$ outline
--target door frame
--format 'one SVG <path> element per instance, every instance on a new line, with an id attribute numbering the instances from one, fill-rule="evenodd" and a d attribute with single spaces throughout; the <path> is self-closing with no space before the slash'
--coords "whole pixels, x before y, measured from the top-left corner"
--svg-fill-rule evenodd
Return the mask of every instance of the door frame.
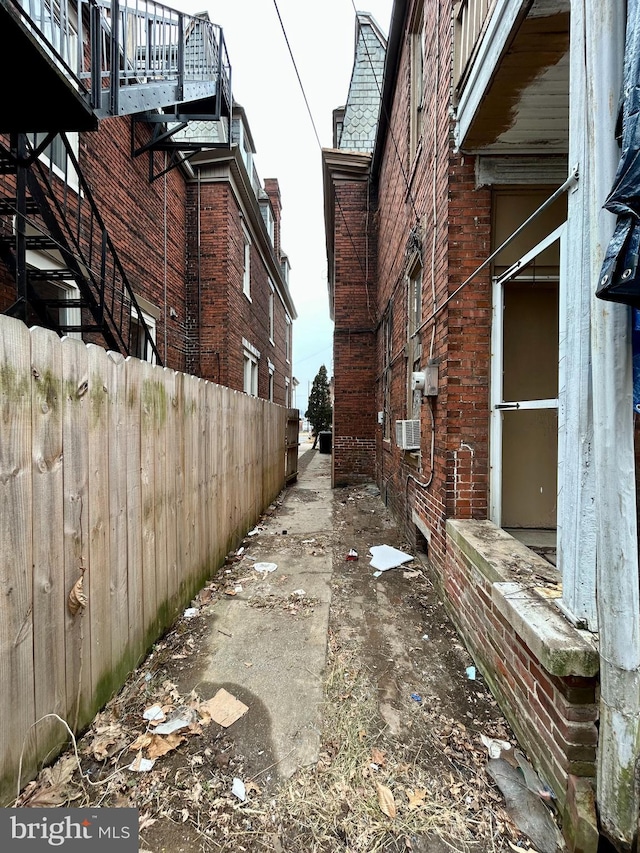
<path id="1" fill-rule="evenodd" d="M 559 399 L 504 401 L 503 396 L 504 318 L 504 285 L 511 280 L 533 260 L 556 241 L 560 240 L 559 293 L 558 390 L 562 387 L 560 373 L 563 360 L 564 323 L 563 272 L 563 260 L 565 256 L 566 222 L 557 228 L 519 259 L 505 272 L 492 278 L 492 320 L 491 343 L 490 398 L 489 484 L 489 504 L 490 520 L 500 528 L 502 524 L 502 478 L 503 410 L 559 409 Z M 561 444 L 558 440 L 558 468 L 561 467 Z M 558 477 L 558 489 L 561 482 Z"/>

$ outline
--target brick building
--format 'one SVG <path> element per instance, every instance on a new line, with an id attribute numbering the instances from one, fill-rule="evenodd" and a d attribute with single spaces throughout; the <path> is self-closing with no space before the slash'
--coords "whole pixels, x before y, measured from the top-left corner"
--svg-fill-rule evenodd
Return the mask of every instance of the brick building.
<path id="1" fill-rule="evenodd" d="M 347 103 L 334 112 L 334 147 L 323 152 L 329 292 L 334 321 L 334 485 L 374 479 L 410 540 L 425 552 L 446 605 L 466 644 L 542 779 L 555 793 L 564 834 L 574 849 L 595 850 L 601 831 L 620 849 L 628 849 L 636 836 L 640 790 L 633 770 L 640 754 L 640 618 L 629 308 L 594 297 L 605 252 L 616 222 L 602 210 L 620 159 L 615 134 L 626 41 L 635 38 L 635 5 L 614 3 L 502 0 L 395 0 L 388 43 L 368 14 L 357 14 L 354 66 Z M 374 135 L 361 104 L 380 111 Z M 385 51 L 384 74 L 379 76 L 379 50 Z"/>
<path id="2" fill-rule="evenodd" d="M 65 13 L 53 28 L 30 5 L 10 4 L 1 11 L 7 59 L 10 44 L 20 39 L 33 67 L 41 67 L 39 92 L 33 97 L 17 85 L 0 130 L 0 311 L 93 342 L 289 406 L 292 399 L 292 326 L 296 314 L 289 288 L 289 262 L 280 245 L 281 202 L 277 179 L 260 180 L 253 163 L 255 148 L 245 111 L 231 99 L 230 72 L 222 31 L 205 16 L 191 17 L 157 5 L 134 13 L 147 17 L 149 31 L 134 29 L 130 10 L 120 18 L 124 34 L 118 48 L 107 5 L 64 1 Z M 128 58 L 117 74 L 95 77 L 94 66 L 104 68 L 117 48 Z M 81 40 L 86 54 L 74 65 L 73 47 Z M 101 43 L 92 36 L 97 25 L 107 34 Z M 108 45 L 106 55 L 89 56 L 89 51 Z M 47 104 L 47 98 L 58 104 L 54 111 Z M 177 55 L 185 68 L 174 67 Z M 155 50 L 157 63 L 147 59 Z"/>

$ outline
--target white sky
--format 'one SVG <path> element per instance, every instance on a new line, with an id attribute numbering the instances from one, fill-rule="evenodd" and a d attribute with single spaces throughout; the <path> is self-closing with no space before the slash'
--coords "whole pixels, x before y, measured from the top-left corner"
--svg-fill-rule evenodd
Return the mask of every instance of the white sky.
<path id="1" fill-rule="evenodd" d="M 223 4 L 208 0 L 164 0 L 166 5 L 193 13 L 207 11 L 212 21 L 222 26 L 232 68 L 232 86 L 235 99 L 244 107 L 257 151 L 255 162 L 260 179 L 278 178 L 282 200 L 282 248 L 291 262 L 290 288 L 298 316 L 293 328 L 293 373 L 300 383 L 294 404 L 305 414 L 310 386 L 322 363 L 332 376 L 332 342 L 333 324 L 329 318 L 322 185 L 321 153 L 278 17 L 279 11 L 323 148 L 332 146 L 332 111 L 346 102 L 354 56 L 355 10 L 370 12 L 387 35 L 393 0 L 354 0 L 330 0 L 277 0 L 277 10 L 274 0 L 227 0 Z"/>

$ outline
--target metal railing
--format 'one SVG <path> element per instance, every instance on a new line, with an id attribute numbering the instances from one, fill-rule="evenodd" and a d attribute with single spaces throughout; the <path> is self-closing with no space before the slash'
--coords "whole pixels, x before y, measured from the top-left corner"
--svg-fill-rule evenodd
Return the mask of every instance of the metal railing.
<path id="1" fill-rule="evenodd" d="M 455 41 L 454 52 L 453 84 L 456 88 L 462 83 L 471 58 L 478 43 L 485 26 L 496 4 L 496 0 L 458 0 L 454 9 L 454 37 Z"/>
<path id="2" fill-rule="evenodd" d="M 15 213 L 15 226 L 12 218 L 4 218 L 4 235 L 0 227 L 0 236 L 11 237 L 14 227 L 17 237 L 28 232 L 29 245 L 37 246 L 33 239 L 41 241 L 63 266 L 58 273 L 47 269 L 41 273 L 32 270 L 24 275 L 48 279 L 56 277 L 75 281 L 79 291 L 79 298 L 64 301 L 60 307 L 77 308 L 82 312 L 81 321 L 73 327 L 67 326 L 64 331 L 93 333 L 102 337 L 108 348 L 126 355 L 138 355 L 143 352 L 157 364 L 162 364 L 155 342 L 109 233 L 82 173 L 73 146 L 64 133 L 59 138 L 65 153 L 64 175 L 49 159 L 48 164 L 38 159 L 30 141 L 26 140 L 26 153 L 30 155 L 31 165 L 23 168 L 28 199 L 21 206 L 18 200 L 14 212 L 7 203 L 1 213 Z M 0 159 L 7 163 L 12 161 L 12 153 L 0 144 Z M 18 277 L 20 273 L 20 260 L 16 257 Z M 69 190 L 75 184 L 78 190 Z"/>
<path id="3" fill-rule="evenodd" d="M 89 100 L 91 106 L 100 117 L 129 113 L 170 105 L 192 97 L 207 97 L 217 95 L 219 104 L 231 105 L 231 67 L 221 27 L 202 16 L 191 16 L 150 0 L 9 0 L 25 26 L 36 35 L 43 46 Z M 122 99 L 119 94 L 130 87 L 146 87 L 145 93 L 138 98 Z"/>

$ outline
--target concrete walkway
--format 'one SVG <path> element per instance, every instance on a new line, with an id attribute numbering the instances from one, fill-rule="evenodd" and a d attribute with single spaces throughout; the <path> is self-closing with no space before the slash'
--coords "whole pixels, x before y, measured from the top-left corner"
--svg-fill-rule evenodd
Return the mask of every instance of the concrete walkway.
<path id="1" fill-rule="evenodd" d="M 196 688 L 201 695 L 213 695 L 221 686 L 249 707 L 249 711 L 232 726 L 237 750 L 246 757 L 245 772 L 248 776 L 265 773 L 273 766 L 272 778 L 288 778 L 299 768 L 316 763 L 320 744 L 323 671 L 325 665 L 331 590 L 332 554 L 330 544 L 333 502 L 330 473 L 331 456 L 308 450 L 309 456 L 301 455 L 298 481 L 286 490 L 282 503 L 264 517 L 255 535 L 246 537 L 241 562 L 232 570 L 235 595 L 224 597 L 209 608 L 209 626 Z M 265 575 L 256 571 L 255 564 L 274 563 L 278 569 Z"/>

